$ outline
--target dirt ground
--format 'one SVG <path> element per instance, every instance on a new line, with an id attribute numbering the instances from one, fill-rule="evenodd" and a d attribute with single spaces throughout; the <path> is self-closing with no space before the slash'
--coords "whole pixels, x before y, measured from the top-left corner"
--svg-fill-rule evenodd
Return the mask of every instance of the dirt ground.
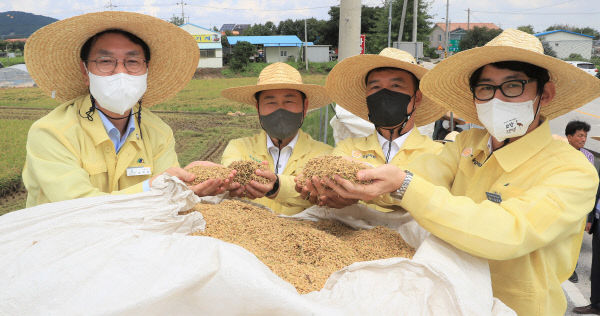
<path id="1" fill-rule="evenodd" d="M 230 139 L 237 138 L 256 131 L 260 128 L 256 115 L 247 115 L 235 116 L 219 113 L 178 112 L 158 111 L 152 111 L 163 119 L 172 129 L 176 137 L 176 151 L 180 157 L 180 161 L 184 166 L 187 162 L 182 161 L 181 154 L 187 153 L 187 159 L 219 162 L 223 151 Z M 0 107 L 0 119 L 21 119 L 36 120 L 51 111 L 46 109 Z M 16 190 L 0 197 L 0 214 L 23 208 L 25 206 L 26 192 L 22 186 Z M 188 148 L 195 145 L 190 140 L 200 138 L 202 143 L 205 148 L 199 152 L 196 148 Z M 180 136 L 182 131 L 190 136 Z M 195 156 L 189 157 L 190 153 Z"/>

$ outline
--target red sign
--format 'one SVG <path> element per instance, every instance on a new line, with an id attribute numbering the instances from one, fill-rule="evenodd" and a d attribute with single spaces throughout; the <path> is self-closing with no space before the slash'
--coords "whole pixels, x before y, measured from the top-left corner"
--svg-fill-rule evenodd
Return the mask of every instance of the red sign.
<path id="1" fill-rule="evenodd" d="M 366 36 L 365 34 L 361 34 L 360 37 L 360 45 L 361 49 L 360 54 L 365 54 L 365 42 Z"/>

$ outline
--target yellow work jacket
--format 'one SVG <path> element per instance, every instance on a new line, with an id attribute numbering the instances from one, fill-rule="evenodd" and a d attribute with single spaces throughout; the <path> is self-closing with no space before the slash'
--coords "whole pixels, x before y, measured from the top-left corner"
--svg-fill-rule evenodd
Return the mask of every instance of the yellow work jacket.
<path id="1" fill-rule="evenodd" d="M 333 151 L 333 155 L 344 156 L 348 156 L 360 161 L 365 162 L 375 167 L 385 164 L 385 156 L 377 136 L 377 130 L 374 133 L 366 137 L 348 138 L 341 141 L 337 144 Z M 404 170 L 408 164 L 424 153 L 429 153 L 436 154 L 440 152 L 443 146 L 441 143 L 434 141 L 430 138 L 421 134 L 416 127 L 410 133 L 395 156 L 388 162 Z M 391 203 L 383 203 L 378 204 L 363 203 L 370 207 L 378 210 L 382 212 L 389 212 L 397 209 L 391 207 Z"/>
<path id="2" fill-rule="evenodd" d="M 265 197 L 252 200 L 270 208 L 276 213 L 287 215 L 292 215 L 300 212 L 312 205 L 307 201 L 303 200 L 295 190 L 295 184 L 294 179 L 297 174 L 301 172 L 306 162 L 310 159 L 318 156 L 330 154 L 332 147 L 324 143 L 313 140 L 309 135 L 299 130 L 298 140 L 286 165 L 282 173 L 279 175 L 280 183 L 279 191 L 276 197 L 272 199 Z M 232 162 L 238 160 L 253 160 L 259 162 L 268 161 L 270 170 L 274 171 L 274 163 L 272 157 L 267 148 L 266 133 L 263 131 L 253 136 L 231 140 L 225 149 L 222 158 L 222 164 L 227 166 Z"/>
<path id="3" fill-rule="evenodd" d="M 579 255 L 586 215 L 593 208 L 598 179 L 595 169 L 584 156 L 567 143 L 552 138 L 547 121 L 518 140 L 490 153 L 487 146 L 490 135 L 483 129 L 472 129 L 459 134 L 455 142 L 447 143 L 439 155 L 424 155 L 407 167 L 416 174 L 398 205 L 407 210 L 420 225 L 441 239 L 470 254 L 488 259 L 491 273 L 493 294 L 520 315 L 563 315 L 567 305 L 560 285 L 573 273 Z"/>
<path id="4" fill-rule="evenodd" d="M 94 111 L 92 122 L 83 117 L 91 105 L 89 93 L 61 105 L 34 123 L 29 130 L 27 141 L 27 154 L 22 176 L 24 184 L 28 192 L 26 206 L 29 207 L 45 203 L 100 195 L 137 193 L 143 191 L 142 182 L 170 168 L 179 166 L 174 147 L 175 142 L 171 128 L 147 109 L 142 107 L 141 135 L 137 124 L 117 154 L 113 143 L 108 136 L 98 112 Z M 127 176 L 127 170 L 131 167 L 149 167 L 152 175 Z"/>

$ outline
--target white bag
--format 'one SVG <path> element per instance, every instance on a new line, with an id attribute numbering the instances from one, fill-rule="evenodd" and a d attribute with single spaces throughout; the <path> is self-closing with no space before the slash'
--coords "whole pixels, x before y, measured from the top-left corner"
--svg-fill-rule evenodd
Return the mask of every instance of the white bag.
<path id="1" fill-rule="evenodd" d="M 212 238 L 186 235 L 205 227 L 205 221 L 197 211 L 180 217 L 179 212 L 190 208 L 201 200 L 174 177 L 162 176 L 155 180 L 151 191 L 134 195 L 94 197 L 47 204 L 10 213 L 0 217 L 0 315 L 143 315 L 362 315 L 366 314 L 423 315 L 515 315 L 506 306 L 492 299 L 488 276 L 485 281 L 486 265 L 430 236 L 423 242 L 413 260 L 398 258 L 356 263 L 332 275 L 322 291 L 299 295 L 294 287 L 274 274 L 251 253 L 238 246 Z M 374 224 L 371 219 L 359 219 L 366 223 Z"/>

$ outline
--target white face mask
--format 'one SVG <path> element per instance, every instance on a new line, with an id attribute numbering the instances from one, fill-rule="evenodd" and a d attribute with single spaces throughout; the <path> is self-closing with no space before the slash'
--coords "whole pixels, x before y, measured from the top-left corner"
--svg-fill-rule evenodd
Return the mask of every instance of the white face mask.
<path id="1" fill-rule="evenodd" d="M 490 134 L 500 142 L 508 138 L 518 137 L 524 135 L 532 122 L 534 118 L 533 107 L 534 102 L 536 99 L 523 102 L 506 102 L 495 98 L 485 103 L 475 104 L 479 120 Z"/>
<path id="2" fill-rule="evenodd" d="M 147 71 L 145 74 L 136 76 L 123 73 L 119 73 L 109 76 L 98 76 L 88 71 L 90 83 L 90 93 L 98 102 L 103 108 L 111 112 L 122 115 L 133 107 L 138 102 L 145 92 L 147 87 Z"/>

